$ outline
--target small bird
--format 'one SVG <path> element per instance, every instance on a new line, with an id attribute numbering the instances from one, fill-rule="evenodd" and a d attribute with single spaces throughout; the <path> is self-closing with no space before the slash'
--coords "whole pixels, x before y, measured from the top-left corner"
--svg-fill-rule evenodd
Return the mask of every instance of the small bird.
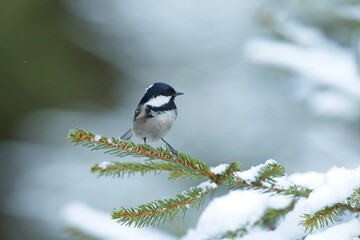
<path id="1" fill-rule="evenodd" d="M 175 89 L 166 83 L 157 82 L 147 88 L 135 111 L 133 122 L 133 127 L 124 133 L 120 138 L 123 140 L 130 140 L 133 134 L 137 137 L 143 139 L 144 143 L 158 141 L 161 139 L 170 149 L 174 153 L 178 152 L 169 144 L 163 138 L 170 129 L 177 116 L 177 108 L 174 101 L 176 96 L 183 95 L 183 93 L 175 91 Z"/>

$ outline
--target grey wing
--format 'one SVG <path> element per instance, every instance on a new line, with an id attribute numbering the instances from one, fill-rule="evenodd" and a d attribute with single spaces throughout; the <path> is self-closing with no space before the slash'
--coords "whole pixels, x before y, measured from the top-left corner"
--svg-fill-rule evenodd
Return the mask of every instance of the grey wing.
<path id="1" fill-rule="evenodd" d="M 144 105 L 141 105 L 139 104 L 136 109 L 135 112 L 133 120 L 134 122 L 137 119 L 145 116 L 145 112 L 146 112 Z"/>
<path id="2" fill-rule="evenodd" d="M 135 112 L 133 120 L 134 121 L 138 118 L 146 116 L 145 115 L 145 109 L 144 105 L 139 104 L 136 109 Z M 120 139 L 128 141 L 129 140 L 130 140 L 133 135 L 132 130 L 130 129 L 124 133 L 120 138 Z"/>
<path id="3" fill-rule="evenodd" d="M 132 130 L 130 129 L 126 131 L 120 138 L 120 139 L 125 140 L 127 141 L 131 139 L 132 135 L 133 137 Z"/>

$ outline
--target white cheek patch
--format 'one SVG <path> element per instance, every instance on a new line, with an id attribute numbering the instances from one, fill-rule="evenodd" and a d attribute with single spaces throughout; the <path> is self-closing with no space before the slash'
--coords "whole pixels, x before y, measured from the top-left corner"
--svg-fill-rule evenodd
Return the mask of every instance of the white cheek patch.
<path id="1" fill-rule="evenodd" d="M 158 107 L 162 106 L 166 104 L 170 101 L 171 97 L 172 96 L 156 96 L 158 97 L 152 98 L 145 104 L 153 107 Z"/>

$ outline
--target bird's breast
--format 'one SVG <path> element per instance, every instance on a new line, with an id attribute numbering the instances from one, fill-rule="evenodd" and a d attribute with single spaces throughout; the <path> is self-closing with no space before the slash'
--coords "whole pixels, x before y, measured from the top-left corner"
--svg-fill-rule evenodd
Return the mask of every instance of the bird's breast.
<path id="1" fill-rule="evenodd" d="M 164 125 L 168 125 L 173 123 L 176 118 L 177 114 L 177 110 L 175 108 L 174 110 L 160 111 L 162 112 L 151 111 L 151 114 L 155 120 L 159 122 L 159 124 Z"/>
<path id="2" fill-rule="evenodd" d="M 141 138 L 145 138 L 150 141 L 156 141 L 163 137 L 170 129 L 177 116 L 177 109 L 162 111 L 161 112 L 155 111 L 150 111 L 151 117 L 147 118 L 145 117 L 141 118 L 137 118 L 134 122 L 133 131 L 135 135 Z"/>

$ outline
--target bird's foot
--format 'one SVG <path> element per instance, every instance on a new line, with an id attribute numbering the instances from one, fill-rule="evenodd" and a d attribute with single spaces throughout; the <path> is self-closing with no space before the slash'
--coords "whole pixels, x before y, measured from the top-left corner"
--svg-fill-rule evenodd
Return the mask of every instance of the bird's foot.
<path id="1" fill-rule="evenodd" d="M 173 153 L 171 154 L 178 155 L 178 151 L 174 148 L 166 141 L 165 142 L 164 138 L 161 138 L 161 139 L 166 145 L 168 149 L 171 149 L 169 150 Z"/>
<path id="2" fill-rule="evenodd" d="M 166 144 L 167 148 L 171 151 L 172 154 L 177 155 L 178 155 L 178 151 L 171 146 L 172 145 Z"/>

